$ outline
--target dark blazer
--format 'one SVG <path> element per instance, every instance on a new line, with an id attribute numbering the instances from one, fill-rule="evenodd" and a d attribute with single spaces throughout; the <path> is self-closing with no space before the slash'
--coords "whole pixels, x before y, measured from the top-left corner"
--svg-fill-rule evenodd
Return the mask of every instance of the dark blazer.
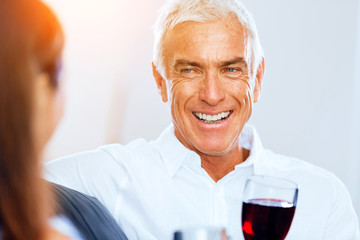
<path id="1" fill-rule="evenodd" d="M 57 214 L 64 214 L 74 225 L 86 240 L 127 240 L 127 238 L 120 228 L 113 217 L 103 205 L 95 198 L 81 193 L 63 186 L 51 183 L 52 188 L 55 196 Z"/>

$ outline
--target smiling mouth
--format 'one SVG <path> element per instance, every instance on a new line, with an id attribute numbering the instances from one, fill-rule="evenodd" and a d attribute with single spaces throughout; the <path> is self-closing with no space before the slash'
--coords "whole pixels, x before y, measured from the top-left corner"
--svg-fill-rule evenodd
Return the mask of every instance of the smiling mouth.
<path id="1" fill-rule="evenodd" d="M 193 112 L 194 116 L 201 121 L 207 123 L 217 123 L 221 122 L 225 120 L 231 115 L 232 111 L 225 111 L 227 112 L 222 112 L 215 115 L 211 115 L 203 113 L 195 112 Z"/>

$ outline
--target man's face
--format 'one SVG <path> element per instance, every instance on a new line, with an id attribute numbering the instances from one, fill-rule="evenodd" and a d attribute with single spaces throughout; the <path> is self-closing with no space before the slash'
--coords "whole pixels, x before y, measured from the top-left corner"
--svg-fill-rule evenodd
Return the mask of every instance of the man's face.
<path id="1" fill-rule="evenodd" d="M 231 18 L 231 21 L 221 20 L 207 23 L 189 22 L 181 23 L 167 33 L 164 42 L 164 63 L 166 80 L 162 79 L 160 75 L 155 76 L 164 102 L 170 100 L 172 118 L 177 138 L 188 148 L 202 154 L 213 156 L 221 156 L 237 148 L 238 142 L 238 137 L 251 114 L 254 94 L 258 80 L 251 79 L 251 67 L 247 35 L 237 18 Z"/>

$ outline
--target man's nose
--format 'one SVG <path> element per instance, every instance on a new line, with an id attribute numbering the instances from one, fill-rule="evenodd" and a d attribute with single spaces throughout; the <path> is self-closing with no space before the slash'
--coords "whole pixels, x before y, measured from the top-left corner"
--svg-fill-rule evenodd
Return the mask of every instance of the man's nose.
<path id="1" fill-rule="evenodd" d="M 223 84 L 217 73 L 209 73 L 211 74 L 207 74 L 203 82 L 203 85 L 199 95 L 201 100 L 209 104 L 210 105 L 214 106 L 221 102 L 225 97 L 225 93 Z"/>

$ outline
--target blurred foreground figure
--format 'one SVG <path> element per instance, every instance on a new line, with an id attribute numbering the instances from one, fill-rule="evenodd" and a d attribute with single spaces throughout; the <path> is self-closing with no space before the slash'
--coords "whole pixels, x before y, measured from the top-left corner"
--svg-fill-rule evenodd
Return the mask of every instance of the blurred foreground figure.
<path id="1" fill-rule="evenodd" d="M 41 162 L 43 150 L 62 115 L 63 107 L 63 98 L 60 75 L 61 69 L 61 56 L 64 40 L 63 32 L 57 19 L 48 7 L 38 0 L 0 0 L 0 7 L 0 240 L 29 240 L 96 239 L 100 240 L 113 239 L 126 239 L 116 222 L 98 201 L 75 191 L 54 185 L 50 187 L 42 178 L 43 166 Z M 53 198 L 51 192 L 56 192 Z"/>
<path id="2" fill-rule="evenodd" d="M 47 165 L 47 179 L 96 197 L 112 212 L 129 239 L 170 239 L 175 230 L 199 226 L 224 226 L 231 239 L 243 239 L 241 223 L 242 196 L 246 178 L 253 175 L 268 175 L 287 179 L 299 184 L 299 194 L 296 212 L 287 239 L 302 239 L 351 240 L 359 239 L 359 225 L 348 192 L 343 184 L 331 173 L 302 161 L 276 154 L 263 148 L 255 128 L 246 124 L 251 115 L 254 103 L 259 100 L 265 64 L 262 50 L 253 18 L 238 0 L 172 0 L 163 8 L 155 26 L 155 39 L 153 73 L 162 101 L 171 105 L 172 124 L 155 140 L 148 142 L 140 138 L 125 146 L 117 144 L 104 146 L 96 150 L 77 154 L 56 160 Z"/>
<path id="3" fill-rule="evenodd" d="M 53 216 L 51 201 L 45 184 L 41 179 L 42 172 L 41 157 L 43 149 L 53 132 L 62 114 L 62 97 L 60 89 L 59 73 L 61 69 L 61 55 L 64 39 L 63 33 L 58 21 L 49 8 L 39 1 L 31 0 L 0 0 L 0 7 L 0 211 L 2 239 L 68 239 L 49 224 L 49 217 Z M 73 230 L 72 226 L 64 219 L 54 218 L 53 221 L 61 222 Z"/>

